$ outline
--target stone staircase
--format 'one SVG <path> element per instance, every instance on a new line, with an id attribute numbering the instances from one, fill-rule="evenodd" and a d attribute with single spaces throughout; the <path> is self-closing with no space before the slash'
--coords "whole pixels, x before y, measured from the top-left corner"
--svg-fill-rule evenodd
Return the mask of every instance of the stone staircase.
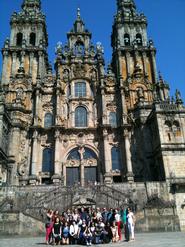
<path id="1" fill-rule="evenodd" d="M 26 203 L 22 209 L 25 214 L 36 218 L 42 221 L 45 221 L 45 216 L 46 210 L 50 208 L 54 210 L 58 210 L 61 213 L 69 208 L 80 207 L 82 206 L 87 207 L 105 207 L 110 208 L 110 207 L 114 208 L 126 205 L 128 200 L 128 195 L 115 189 L 105 185 L 90 185 L 92 186 L 81 187 L 77 186 L 73 187 L 69 187 L 59 186 L 49 191 L 42 194 L 35 194 L 34 198 L 30 201 Z"/>

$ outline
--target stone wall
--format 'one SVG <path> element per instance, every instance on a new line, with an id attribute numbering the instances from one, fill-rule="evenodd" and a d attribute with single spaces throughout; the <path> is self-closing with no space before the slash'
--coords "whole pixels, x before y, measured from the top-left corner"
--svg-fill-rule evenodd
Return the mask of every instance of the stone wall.
<path id="1" fill-rule="evenodd" d="M 0 213 L 0 235 L 12 235 L 36 236 L 44 234 L 45 230 L 45 225 L 41 222 L 35 219 L 25 215 L 24 214 L 15 212 L 10 213 L 3 212 L 5 213 Z"/>

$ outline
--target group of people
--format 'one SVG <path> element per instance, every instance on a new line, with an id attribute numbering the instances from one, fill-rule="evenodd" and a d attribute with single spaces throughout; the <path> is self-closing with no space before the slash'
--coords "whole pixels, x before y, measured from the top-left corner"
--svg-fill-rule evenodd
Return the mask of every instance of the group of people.
<path id="1" fill-rule="evenodd" d="M 66 245 L 71 244 L 78 244 L 87 245 L 104 243 L 117 242 L 122 240 L 122 228 L 124 231 L 125 241 L 134 240 L 134 233 L 135 217 L 133 213 L 130 208 L 120 209 L 115 209 L 97 208 L 95 209 L 82 207 L 82 208 L 71 210 L 69 209 L 61 214 L 57 211 L 48 210 L 46 216 L 47 218 L 45 226 L 46 228 L 46 244 L 53 244 L 55 245 L 62 244 Z"/>

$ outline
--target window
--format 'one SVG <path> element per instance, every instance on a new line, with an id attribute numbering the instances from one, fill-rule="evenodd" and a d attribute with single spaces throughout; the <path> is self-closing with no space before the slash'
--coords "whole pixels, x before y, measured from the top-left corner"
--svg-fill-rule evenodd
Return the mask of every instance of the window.
<path id="1" fill-rule="evenodd" d="M 23 34 L 22 33 L 18 33 L 17 36 L 16 45 L 18 46 L 22 46 L 23 36 Z"/>
<path id="2" fill-rule="evenodd" d="M 86 95 L 86 83 L 84 82 L 78 82 L 76 83 L 75 84 L 75 97 L 85 97 Z"/>
<path id="3" fill-rule="evenodd" d="M 125 34 L 124 37 L 124 42 L 125 46 L 129 46 L 130 44 L 130 38 L 129 34 Z"/>
<path id="4" fill-rule="evenodd" d="M 67 186 L 71 186 L 80 182 L 80 171 L 79 167 L 67 167 L 66 170 L 66 184 Z"/>
<path id="5" fill-rule="evenodd" d="M 53 124 L 53 115 L 50 113 L 46 113 L 44 119 L 44 127 L 47 128 L 51 127 Z"/>
<path id="6" fill-rule="evenodd" d="M 42 167 L 42 172 L 47 172 L 52 173 L 54 172 L 53 159 L 53 150 L 51 148 L 47 148 L 43 150 L 43 154 Z"/>
<path id="7" fill-rule="evenodd" d="M 84 170 L 84 175 L 85 183 L 88 184 L 89 182 L 93 182 L 97 181 L 97 168 L 95 167 L 85 167 Z"/>
<path id="8" fill-rule="evenodd" d="M 109 125 L 110 123 L 111 127 L 115 128 L 113 127 L 117 127 L 117 117 L 115 112 L 110 112 L 109 117 Z"/>
<path id="9" fill-rule="evenodd" d="M 36 40 L 36 34 L 35 33 L 31 33 L 30 36 L 30 45 L 35 46 Z"/>
<path id="10" fill-rule="evenodd" d="M 69 155 L 67 159 L 68 160 L 80 160 L 80 152 L 79 148 L 76 148 L 72 150 Z M 84 148 L 83 157 L 83 159 L 97 159 L 96 155 L 93 151 L 88 148 Z"/>
<path id="11" fill-rule="evenodd" d="M 138 46 L 142 46 L 142 38 L 141 34 L 137 34 L 136 37 L 136 41 L 138 45 Z"/>
<path id="12" fill-rule="evenodd" d="M 87 127 L 87 110 L 83 107 L 77 107 L 75 111 L 75 127 Z"/>
<path id="13" fill-rule="evenodd" d="M 111 150 L 112 164 L 112 170 L 121 170 L 121 165 L 120 152 L 119 148 L 115 147 L 114 146 Z"/>
<path id="14" fill-rule="evenodd" d="M 81 42 L 77 42 L 74 49 L 74 52 L 76 56 L 80 56 L 84 55 L 84 44 Z"/>

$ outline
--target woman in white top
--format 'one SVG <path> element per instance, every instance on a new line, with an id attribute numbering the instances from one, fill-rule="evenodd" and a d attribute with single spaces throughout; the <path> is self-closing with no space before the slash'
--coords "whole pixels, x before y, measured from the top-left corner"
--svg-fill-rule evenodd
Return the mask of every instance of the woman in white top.
<path id="1" fill-rule="evenodd" d="M 134 231 L 135 221 L 135 217 L 133 213 L 129 207 L 128 209 L 127 219 L 128 225 L 129 233 L 131 236 L 131 240 L 134 240 Z"/>
<path id="2" fill-rule="evenodd" d="M 70 243 L 73 244 L 77 244 L 78 236 L 79 229 L 78 225 L 74 220 L 70 226 L 69 232 L 70 236 Z"/>

